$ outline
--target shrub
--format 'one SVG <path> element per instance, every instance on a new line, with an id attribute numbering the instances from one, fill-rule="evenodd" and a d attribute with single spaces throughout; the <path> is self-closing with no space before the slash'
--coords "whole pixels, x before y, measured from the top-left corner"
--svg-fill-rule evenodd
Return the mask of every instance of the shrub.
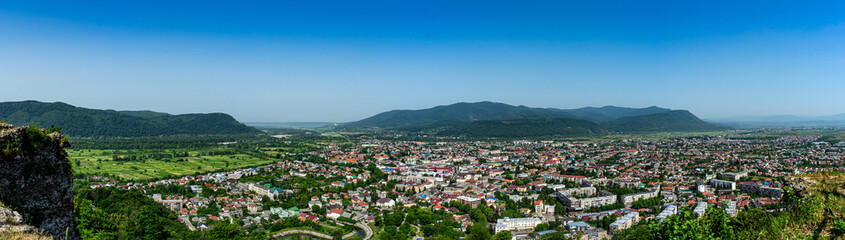
<path id="1" fill-rule="evenodd" d="M 357 223 L 357 221 L 350 218 L 342 217 L 338 217 L 338 219 L 336 220 L 352 223 Z"/>
<path id="2" fill-rule="evenodd" d="M 838 235 L 842 235 L 845 234 L 845 220 L 841 221 L 837 221 L 835 222 L 833 227 L 834 233 Z"/>

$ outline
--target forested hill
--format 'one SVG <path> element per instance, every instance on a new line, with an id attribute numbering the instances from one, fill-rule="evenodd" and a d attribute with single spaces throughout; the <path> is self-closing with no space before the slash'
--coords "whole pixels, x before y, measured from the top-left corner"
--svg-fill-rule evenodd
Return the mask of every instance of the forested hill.
<path id="1" fill-rule="evenodd" d="M 339 129 L 350 130 L 390 130 L 446 136 L 493 137 L 531 137 L 550 136 L 585 137 L 605 135 L 613 132 L 624 133 L 672 132 L 708 131 L 728 129 L 724 127 L 706 122 L 685 110 L 672 110 L 653 106 L 645 108 L 629 108 L 609 106 L 601 107 L 589 107 L 574 109 L 534 108 L 523 106 L 516 106 L 492 102 L 479 102 L 475 103 L 460 103 L 419 110 L 396 110 L 386 112 L 358 121 L 340 125 Z"/>
<path id="2" fill-rule="evenodd" d="M 395 110 L 382 113 L 359 121 L 343 124 L 342 127 L 360 128 L 365 127 L 377 127 L 381 128 L 415 126 L 444 122 L 463 123 L 467 123 L 475 121 L 494 120 L 507 120 L 533 118 L 574 118 L 574 115 L 555 109 L 550 109 L 532 108 L 524 106 L 514 106 L 502 103 L 488 102 L 479 102 L 475 103 L 459 103 L 419 110 Z"/>
<path id="3" fill-rule="evenodd" d="M 611 106 L 606 106 L 602 107 L 589 107 L 567 110 L 560 110 L 569 113 L 580 119 L 589 120 L 595 122 L 602 122 L 614 120 L 621 118 L 663 113 L 670 112 L 672 110 L 655 106 L 644 108 L 630 108 Z"/>
<path id="4" fill-rule="evenodd" d="M 610 106 L 600 107 L 587 107 L 575 109 L 535 108 L 524 106 L 516 106 L 494 102 L 477 102 L 475 103 L 459 103 L 418 110 L 396 110 L 384 112 L 362 120 L 344 124 L 340 127 L 357 128 L 370 128 L 374 127 L 382 128 L 416 126 L 442 122 L 467 123 L 476 121 L 557 118 L 561 118 L 587 120 L 596 123 L 615 120 L 622 118 L 670 112 L 671 110 L 654 106 L 645 108 L 630 108 Z"/>
<path id="5" fill-rule="evenodd" d="M 700 131 L 704 131 L 723 130 L 728 128 L 726 127 L 706 122 L 700 119 L 688 111 L 682 110 L 674 110 L 668 112 L 653 114 L 620 118 L 603 123 L 602 126 L 613 131 L 620 132 L 677 132 Z"/>
<path id="6" fill-rule="evenodd" d="M 461 135 L 471 137 L 538 137 L 547 136 L 570 137 L 586 137 L 607 135 L 610 132 L 595 123 L 584 120 L 558 118 L 548 119 L 527 119 L 505 120 L 494 120 L 478 121 L 466 124 L 460 124 L 445 126 L 436 135 L 452 136 Z"/>
<path id="7" fill-rule="evenodd" d="M 223 134 L 239 134 L 260 133 L 257 129 L 242 124 L 229 115 L 221 113 L 201 114 L 188 114 L 174 115 L 149 111 L 127 111 L 101 110 L 76 107 L 62 102 L 46 103 L 34 101 L 24 101 L 22 102 L 6 102 L 0 103 L 0 120 L 16 125 L 26 125 L 35 123 L 45 127 L 53 125 L 61 127 L 65 135 L 80 137 L 128 137 L 180 135 Z"/>

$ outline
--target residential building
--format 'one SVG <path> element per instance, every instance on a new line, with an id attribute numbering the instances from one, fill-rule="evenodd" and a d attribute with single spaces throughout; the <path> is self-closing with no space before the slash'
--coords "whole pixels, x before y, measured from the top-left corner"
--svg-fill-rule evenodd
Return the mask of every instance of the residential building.
<path id="1" fill-rule="evenodd" d="M 638 200 L 650 198 L 657 197 L 660 191 L 660 190 L 659 186 L 658 186 L 646 192 L 640 193 L 631 194 L 623 195 L 622 198 L 622 202 L 626 207 L 630 207 L 633 202 Z"/>
<path id="2" fill-rule="evenodd" d="M 695 186 L 696 192 L 702 193 L 706 192 L 706 186 L 704 182 L 700 180 L 696 180 L 695 182 Z"/>
<path id="3" fill-rule="evenodd" d="M 497 233 L 503 231 L 533 230 L 533 229 L 542 222 L 539 218 L 512 218 L 507 217 L 498 220 L 495 226 L 495 232 Z"/>
<path id="4" fill-rule="evenodd" d="M 667 218 L 677 213 L 677 206 L 673 205 L 669 205 L 659 214 L 658 215 L 656 218 L 657 219 L 661 222 Z"/>
<path id="5" fill-rule="evenodd" d="M 462 203 L 463 204 L 469 205 L 473 208 L 476 208 L 481 202 L 481 198 L 463 196 L 459 196 L 458 198 L 457 196 L 458 201 Z"/>
<path id="6" fill-rule="evenodd" d="M 729 201 L 726 206 L 726 212 L 728 215 L 729 216 L 734 217 L 737 215 L 738 211 L 737 206 L 737 202 L 735 201 Z"/>
<path id="7" fill-rule="evenodd" d="M 607 191 L 600 191 L 599 196 L 587 198 L 579 199 L 569 194 L 567 189 L 557 192 L 557 199 L 563 203 L 568 208 L 572 210 L 583 210 L 588 208 L 606 205 L 613 204 L 617 202 L 617 196 Z M 588 186 L 594 191 L 596 189 Z"/>
<path id="8" fill-rule="evenodd" d="M 776 187 L 772 187 L 766 186 L 762 184 L 750 183 L 740 183 L 739 187 L 743 192 L 754 193 L 760 196 L 767 197 L 778 198 L 782 196 L 783 194 L 781 189 Z"/>
<path id="9" fill-rule="evenodd" d="M 703 216 L 706 212 L 707 206 L 708 206 L 707 202 L 699 202 L 695 209 L 692 211 L 695 213 L 697 213 L 699 218 Z"/>
<path id="10" fill-rule="evenodd" d="M 711 181 L 710 179 L 710 184 L 713 188 L 720 189 L 725 189 L 736 190 L 736 184 L 735 182 L 722 180 L 716 179 L 712 179 Z"/>
<path id="11" fill-rule="evenodd" d="M 639 212 L 631 212 L 618 219 L 609 225 L 609 233 L 612 234 L 618 233 L 620 231 L 629 228 L 634 225 L 639 221 Z"/>

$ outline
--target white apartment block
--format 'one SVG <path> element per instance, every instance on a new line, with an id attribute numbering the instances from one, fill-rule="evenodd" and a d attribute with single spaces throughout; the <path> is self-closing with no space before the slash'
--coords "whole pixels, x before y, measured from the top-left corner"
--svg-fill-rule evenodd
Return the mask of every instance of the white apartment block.
<path id="1" fill-rule="evenodd" d="M 736 190 L 736 184 L 735 182 L 722 180 L 716 179 L 712 179 L 711 181 L 710 179 L 710 184 L 713 188 L 720 189 L 725 189 Z"/>
<path id="2" fill-rule="evenodd" d="M 667 218 L 677 213 L 677 206 L 671 205 L 670 205 L 659 214 L 658 215 L 656 218 L 657 219 L 661 222 L 665 220 Z"/>
<path id="3" fill-rule="evenodd" d="M 692 211 L 695 213 L 697 213 L 699 218 L 703 216 L 706 212 L 707 206 L 708 208 L 708 203 L 704 202 L 699 202 L 695 209 Z"/>
<path id="4" fill-rule="evenodd" d="M 631 212 L 618 219 L 614 222 L 609 225 L 609 230 L 608 230 L 610 234 L 614 234 L 622 230 L 629 228 L 634 225 L 639 221 L 639 213 L 637 212 Z"/>
<path id="5" fill-rule="evenodd" d="M 569 194 L 565 190 L 557 192 L 557 199 L 570 209 L 577 210 L 582 210 L 587 208 L 613 204 L 617 202 L 617 196 L 611 193 L 604 191 L 604 193 L 597 197 L 579 199 Z"/>
<path id="6" fill-rule="evenodd" d="M 659 186 L 647 192 L 631 194 L 623 195 L 622 198 L 622 202 L 626 207 L 630 207 L 633 202 L 638 200 L 656 197 L 659 195 L 660 190 Z"/>
<path id="7" fill-rule="evenodd" d="M 498 220 L 495 226 L 495 232 L 497 233 L 503 231 L 533 230 L 533 229 L 542 222 L 539 218 L 510 218 L 506 217 Z"/>

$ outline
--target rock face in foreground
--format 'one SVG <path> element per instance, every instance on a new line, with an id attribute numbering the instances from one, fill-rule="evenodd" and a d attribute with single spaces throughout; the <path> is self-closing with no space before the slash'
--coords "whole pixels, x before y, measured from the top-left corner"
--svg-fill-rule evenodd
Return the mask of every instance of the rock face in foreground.
<path id="1" fill-rule="evenodd" d="M 20 213 L 23 222 L 41 229 L 59 239 L 81 239 L 73 219 L 72 169 L 63 147 L 70 147 L 66 139 L 59 133 L 46 134 L 43 130 L 25 126 L 16 128 L 8 124 L 0 123 L 0 201 L 7 207 Z"/>
<path id="2" fill-rule="evenodd" d="M 0 239 L 32 240 L 50 240 L 52 238 L 42 232 L 42 231 L 24 223 L 23 218 L 20 214 L 12 210 L 2 206 L 0 202 Z"/>

